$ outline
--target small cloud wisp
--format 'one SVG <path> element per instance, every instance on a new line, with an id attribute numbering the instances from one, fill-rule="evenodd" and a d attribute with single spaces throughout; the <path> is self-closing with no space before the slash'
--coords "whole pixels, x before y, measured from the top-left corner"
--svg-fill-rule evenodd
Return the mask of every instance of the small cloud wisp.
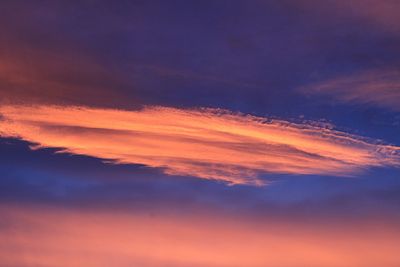
<path id="1" fill-rule="evenodd" d="M 400 71 L 393 70 L 387 71 L 368 71 L 346 76 L 343 76 L 318 83 L 302 88 L 301 91 L 306 94 L 317 94 L 331 96 L 340 101 L 346 103 L 356 103 L 376 106 L 396 111 L 400 111 Z"/>

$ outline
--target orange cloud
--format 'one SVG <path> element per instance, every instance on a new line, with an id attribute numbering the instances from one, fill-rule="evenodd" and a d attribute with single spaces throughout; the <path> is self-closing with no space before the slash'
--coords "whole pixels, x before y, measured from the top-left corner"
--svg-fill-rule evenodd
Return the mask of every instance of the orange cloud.
<path id="1" fill-rule="evenodd" d="M 324 223 L 320 225 L 310 225 L 302 222 L 286 223 L 278 220 L 254 221 L 213 214 L 199 214 L 195 216 L 169 215 L 157 213 L 149 216 L 144 213 L 127 214 L 114 211 L 83 210 L 79 211 L 40 207 L 30 208 L 3 206 L 0 209 L 2 216 L 0 227 L 0 261 L 3 266 L 46 267 L 85 267 L 134 266 L 155 267 L 168 266 L 181 267 L 185 266 L 212 267 L 237 267 L 241 266 L 256 267 L 272 266 L 277 267 L 308 267 L 312 266 L 337 267 L 374 267 L 379 266 L 392 267 L 399 266 L 398 248 L 400 244 L 400 233 L 398 227 L 390 223 L 357 222 L 348 224 Z"/>
<path id="2" fill-rule="evenodd" d="M 317 174 L 345 176 L 354 174 L 368 167 L 381 166 L 398 166 L 400 162 L 398 147 L 377 144 L 358 137 L 311 124 L 297 124 L 275 120 L 268 121 L 264 118 L 240 114 L 233 114 L 227 111 L 212 109 L 185 110 L 173 108 L 157 107 L 148 107 L 141 110 L 133 111 L 79 107 L 39 106 L 10 106 L 0 106 L 0 114 L 4 117 L 0 122 L 0 135 L 4 137 L 16 137 L 37 144 L 37 147 L 48 147 L 61 148 L 63 152 L 92 156 L 116 163 L 141 164 L 151 167 L 163 168 L 166 174 L 194 176 L 200 178 L 221 180 L 234 184 L 262 184 L 261 180 L 257 178 L 257 174 L 268 173 L 297 174 Z"/>
<path id="3" fill-rule="evenodd" d="M 332 96 L 343 102 L 351 102 L 363 104 L 368 104 L 391 109 L 396 111 L 400 111 L 400 71 L 394 70 L 389 71 L 373 71 L 363 72 L 358 74 L 340 77 L 315 84 L 308 87 L 302 88 L 302 92 L 313 94 L 323 94 Z"/>

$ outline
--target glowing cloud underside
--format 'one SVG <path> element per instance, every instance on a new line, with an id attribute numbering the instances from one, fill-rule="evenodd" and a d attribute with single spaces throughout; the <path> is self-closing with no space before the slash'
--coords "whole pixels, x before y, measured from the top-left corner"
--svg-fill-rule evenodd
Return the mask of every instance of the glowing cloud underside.
<path id="1" fill-rule="evenodd" d="M 329 223 L 313 224 L 296 221 L 292 224 L 278 220 L 255 220 L 225 216 L 212 213 L 193 216 L 167 215 L 158 212 L 151 216 L 139 212 L 131 216 L 108 210 L 101 211 L 50 209 L 42 207 L 24 208 L 2 205 L 0 210 L 5 222 L 0 225 L 0 258 L 1 266 L 46 267 L 101 267 L 120 266 L 163 267 L 167 266 L 182 267 L 264 267 L 268 266 L 281 267 L 374 267 L 378 266 L 393 267 L 400 266 L 398 251 L 400 244 L 400 232 L 396 222 L 383 222 L 379 225 L 362 221 L 341 225 Z"/>
<path id="2" fill-rule="evenodd" d="M 212 109 L 185 110 L 160 107 L 148 107 L 138 111 L 128 111 L 79 107 L 39 106 L 22 106 L 9 105 L 0 107 L 0 135 L 4 137 L 16 137 L 37 144 L 37 147 L 48 147 L 61 148 L 63 152 L 97 157 L 115 163 L 141 164 L 151 167 L 161 168 L 168 174 L 220 180 L 235 184 L 263 184 L 258 175 L 264 173 L 297 174 L 316 174 L 345 176 L 352 175 L 368 167 L 381 166 L 398 166 L 400 162 L 399 147 L 384 145 L 313 124 L 296 124 L 240 114 L 233 114 L 227 111 Z"/>

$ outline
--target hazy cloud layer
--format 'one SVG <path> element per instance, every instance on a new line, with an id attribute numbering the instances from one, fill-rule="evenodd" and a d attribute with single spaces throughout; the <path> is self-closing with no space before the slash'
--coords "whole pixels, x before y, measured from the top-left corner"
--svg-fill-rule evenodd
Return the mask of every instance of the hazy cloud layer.
<path id="1" fill-rule="evenodd" d="M 124 214 L 114 210 L 71 210 L 41 207 L 20 207 L 1 205 L 0 211 L 3 215 L 0 221 L 0 260 L 4 266 L 47 267 L 82 267 L 137 266 L 156 267 L 167 266 L 182 267 L 186 266 L 203 267 L 237 267 L 241 266 L 258 267 L 270 266 L 287 267 L 323 266 L 328 267 L 368 267 L 383 266 L 392 267 L 399 266 L 398 248 L 400 244 L 400 232 L 395 222 L 384 221 L 379 224 L 362 221 L 358 221 L 344 225 L 339 225 L 331 222 L 322 224 L 298 222 L 290 223 L 278 220 L 255 220 L 202 212 L 194 216 L 168 215 L 159 212 L 150 216 L 146 213 Z"/>
<path id="2" fill-rule="evenodd" d="M 337 9 L 336 12 L 340 11 L 346 15 L 362 20 L 367 25 L 376 25 L 385 31 L 396 33 L 399 33 L 400 27 L 400 19 L 398 15 L 398 11 L 400 7 L 400 2 L 395 0 L 354 0 L 350 1 L 342 0 L 329 0 L 324 2 L 311 0 L 306 0 L 301 2 L 311 7 L 319 7 L 328 10 Z"/>
<path id="3" fill-rule="evenodd" d="M 63 152 L 86 155 L 105 159 L 115 163 L 141 164 L 151 167 L 163 168 L 166 174 L 193 176 L 200 178 L 222 180 L 230 183 L 255 184 L 263 183 L 257 176 L 262 173 L 307 174 L 316 174 L 345 176 L 352 175 L 369 167 L 380 166 L 398 166 L 400 162 L 398 147 L 383 145 L 312 123 L 297 124 L 241 114 L 234 114 L 225 110 L 208 109 L 186 110 L 162 107 L 148 107 L 142 110 L 132 111 L 78 107 L 43 106 L 9 106 L 0 107 L 0 113 L 3 117 L 0 123 L 0 134 L 4 137 L 16 137 L 37 144 L 37 147 L 50 147 L 61 148 Z"/>
<path id="4" fill-rule="evenodd" d="M 342 102 L 349 102 L 372 105 L 390 109 L 397 111 L 400 111 L 400 71 L 396 70 L 384 71 L 370 71 L 339 77 L 318 83 L 301 89 L 304 93 L 311 94 L 318 94 L 329 95 Z"/>

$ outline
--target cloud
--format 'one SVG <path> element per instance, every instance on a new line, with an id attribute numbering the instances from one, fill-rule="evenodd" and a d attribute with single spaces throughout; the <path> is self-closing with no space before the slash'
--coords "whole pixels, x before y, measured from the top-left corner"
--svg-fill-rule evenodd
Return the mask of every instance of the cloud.
<path id="1" fill-rule="evenodd" d="M 63 3 L 43 3 L 39 5 L 33 5 L 7 1 L 0 3 L 0 62 L 0 103 L 33 103 L 65 105 L 83 105 L 107 107 L 126 107 L 139 106 L 139 100 L 133 96 L 135 85 L 127 76 L 121 73 L 120 68 L 110 64 L 105 64 L 105 60 L 98 57 L 93 51 L 95 46 L 88 50 L 79 38 L 76 30 L 68 30 L 61 16 L 73 16 Z M 63 15 L 57 15 L 60 11 Z M 97 38 L 95 44 L 99 44 Z M 105 30 L 104 25 L 100 28 Z M 96 31 L 92 28 L 91 33 Z"/>
<path id="2" fill-rule="evenodd" d="M 352 17 L 372 27 L 378 26 L 382 31 L 398 34 L 400 27 L 400 20 L 398 15 L 398 11 L 400 7 L 400 3 L 395 0 L 354 0 L 350 1 L 342 0 L 328 0 L 323 2 L 312 0 L 301 0 L 294 3 L 296 5 L 312 9 L 324 14 L 329 15 L 335 14 L 335 17 L 342 16 Z"/>
<path id="3" fill-rule="evenodd" d="M 385 71 L 378 70 L 374 71 L 367 71 L 351 75 L 343 76 L 328 80 L 301 88 L 301 91 L 307 94 L 319 94 L 331 96 L 340 101 L 344 102 L 364 104 L 372 105 L 384 108 L 391 109 L 395 111 L 400 111 L 400 71 L 394 70 L 387 70 Z"/>
<path id="4" fill-rule="evenodd" d="M 342 7 L 343 9 L 347 9 L 350 14 L 363 18 L 379 25 L 384 29 L 388 31 L 392 31 L 396 33 L 400 30 L 400 20 L 398 15 L 398 11 L 400 7 L 400 3 L 398 1 L 388 0 L 365 0 L 345 1 L 333 1 L 338 7 Z"/>
<path id="5" fill-rule="evenodd" d="M 378 224 L 371 221 L 342 222 L 308 223 L 299 220 L 289 223 L 280 219 L 254 220 L 206 212 L 200 212 L 195 215 L 169 214 L 158 212 L 150 216 L 145 212 L 130 214 L 108 209 L 83 209 L 79 210 L 40 206 L 28 206 L 24 207 L 1 205 L 0 244 L 0 260 L 4 266 L 45 267 L 55 266 L 62 267 L 144 266 L 149 267 L 171 266 L 178 267 L 188 266 L 201 267 L 236 267 L 241 266 L 258 267 L 265 266 L 288 267 L 323 266 L 329 267 L 384 266 L 390 267 L 399 266 L 398 248 L 400 244 L 400 232 L 395 221 L 383 221 Z"/>
<path id="6" fill-rule="evenodd" d="M 36 106 L 4 105 L 0 107 L 0 113 L 3 118 L 0 122 L 0 136 L 5 137 L 16 137 L 36 144 L 35 148 L 44 147 L 60 148 L 62 152 L 91 156 L 103 159 L 113 163 L 141 164 L 151 167 L 162 168 L 166 174 L 188 176 L 225 181 L 234 184 L 262 184 L 257 174 L 268 173 L 295 174 L 316 174 L 345 176 L 357 173 L 368 167 L 381 166 L 399 166 L 399 147 L 383 145 L 317 125 L 307 124 L 297 124 L 241 114 L 234 114 L 228 111 L 213 109 L 196 109 L 189 110 L 161 107 L 149 107 L 135 111 L 81 107 L 51 106 L 40 105 Z"/>
<path id="7" fill-rule="evenodd" d="M 139 106 L 138 101 L 129 95 L 125 95 L 121 93 L 124 89 L 129 88 L 133 91 L 133 85 L 114 71 L 109 70 L 100 64 L 96 64 L 93 60 L 78 53 L 48 51 L 44 51 L 39 49 L 24 49 L 18 48 L 18 43 L 12 48 L 0 44 L 0 62 L 0 103 L 33 103 L 67 105 L 76 104 L 74 105 L 106 106 L 118 106 L 127 107 Z"/>

